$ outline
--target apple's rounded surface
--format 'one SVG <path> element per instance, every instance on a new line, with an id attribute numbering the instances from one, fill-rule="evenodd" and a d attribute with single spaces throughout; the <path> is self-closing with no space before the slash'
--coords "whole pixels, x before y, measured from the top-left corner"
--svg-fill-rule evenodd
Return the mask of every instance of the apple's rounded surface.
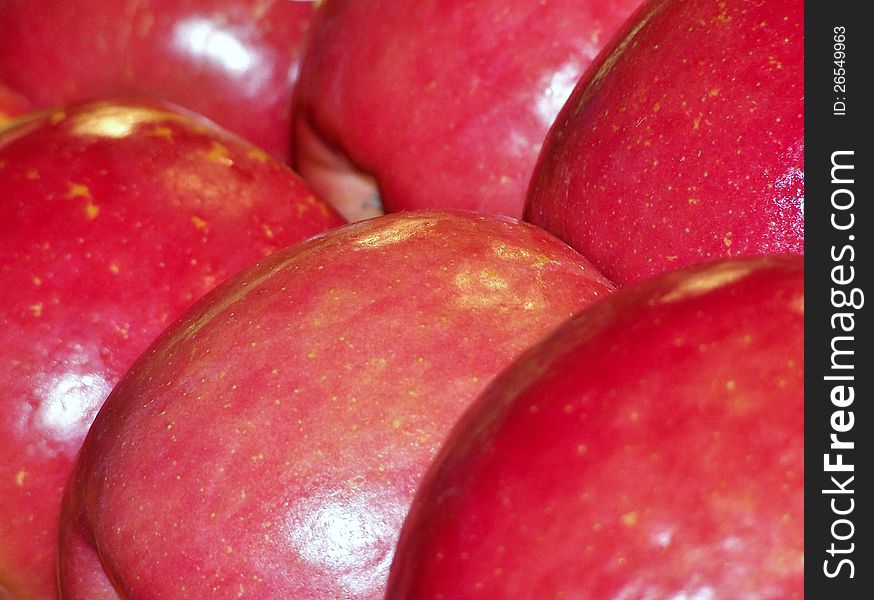
<path id="1" fill-rule="evenodd" d="M 160 337 L 114 389 L 88 434 L 65 496 L 60 551 L 60 581 L 64 599 L 93 598 L 104 590 L 110 598 L 313 598 L 381 599 L 400 526 L 418 480 L 454 419 L 503 366 L 581 307 L 609 294 L 613 287 L 578 254 L 545 232 L 527 224 L 465 213 L 412 211 L 347 225 L 280 252 L 215 289 Z"/>
<path id="2" fill-rule="evenodd" d="M 170 101 L 204 115 L 240 135 L 282 160 L 288 160 L 291 139 L 290 122 L 291 102 L 300 60 L 316 1 L 213 0 L 49 0 L 1 0 L 0 13 L 0 75 L 42 108 L 64 103 L 123 96 Z"/>
<path id="3" fill-rule="evenodd" d="M 526 219 L 548 230 L 582 252 L 619 285 L 699 262 L 721 258 L 780 253 L 803 254 L 804 230 L 804 3 L 800 0 L 725 0 L 649 0 L 582 79 L 549 132 L 532 179 L 526 207 Z"/>
<path id="4" fill-rule="evenodd" d="M 581 312 L 501 374 L 458 423 L 426 475 L 402 531 L 386 597 L 391 600 L 561 598 L 755 598 L 773 600 L 803 598 L 804 523 L 803 258 L 767 257 L 720 261 L 668 273 L 622 289 L 609 298 Z"/>
<path id="5" fill-rule="evenodd" d="M 457 208 L 521 218 L 527 185 L 546 132 L 582 73 L 641 0 L 553 0 L 544 3 L 525 0 L 481 0 L 477 2 L 411 2 L 404 0 L 325 0 L 318 12 L 301 70 L 294 111 L 294 166 L 314 188 L 350 220 L 398 210 Z"/>
<path id="6" fill-rule="evenodd" d="M 0 597 L 37 599 L 54 597 L 58 518 L 62 494 L 74 457 L 99 406 L 120 377 L 157 334 L 195 300 L 231 274 L 278 249 L 344 222 L 328 205 L 316 199 L 297 175 L 256 147 L 202 119 L 158 103 L 102 102 L 68 106 L 20 117 L 0 132 L 0 413 Z"/>

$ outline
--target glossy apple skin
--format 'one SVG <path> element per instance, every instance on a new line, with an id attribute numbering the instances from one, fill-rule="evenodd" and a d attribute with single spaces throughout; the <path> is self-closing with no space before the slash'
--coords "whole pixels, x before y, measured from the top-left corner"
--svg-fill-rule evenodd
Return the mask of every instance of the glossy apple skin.
<path id="1" fill-rule="evenodd" d="M 0 129 L 14 118 L 28 112 L 32 109 L 29 101 L 23 96 L 8 86 L 4 82 L 0 81 Z"/>
<path id="2" fill-rule="evenodd" d="M 29 0 L 0 0 L 0 76 L 41 106 L 121 96 L 168 100 L 204 115 L 255 143 L 281 160 L 288 160 L 290 145 L 290 114 L 293 89 L 298 73 L 300 56 L 312 16 L 314 3 L 305 1 L 221 0 L 45 0 L 36 3 Z"/>
<path id="3" fill-rule="evenodd" d="M 582 252 L 619 284 L 710 259 L 774 253 L 802 254 L 804 214 L 803 139 L 803 4 L 802 0 L 730 1 L 690 0 L 650 0 L 580 82 L 548 136 L 532 180 L 526 211 L 526 219 L 552 232 Z"/>
<path id="4" fill-rule="evenodd" d="M 625 289 L 578 315 L 502 373 L 459 422 L 426 476 L 403 528 L 386 599 L 550 598 L 599 599 L 610 598 L 748 598 L 780 600 L 803 597 L 803 263 L 800 256 L 724 260 L 669 273 Z"/>
<path id="5" fill-rule="evenodd" d="M 456 417 L 502 367 L 580 308 L 609 293 L 613 287 L 579 255 L 540 229 L 513 221 L 453 212 L 406 212 L 349 225 L 281 252 L 226 283 L 192 309 L 150 348 L 114 390 L 88 435 L 65 498 L 62 528 L 60 580 L 65 599 L 92 598 L 115 585 L 108 598 L 216 597 L 381 599 L 398 532 L 420 476 Z"/>
<path id="6" fill-rule="evenodd" d="M 326 203 L 315 200 L 300 178 L 262 151 L 204 121 L 157 103 L 94 103 L 25 116 L 0 133 L 0 375 L 0 440 L 0 598 L 53 598 L 59 503 L 76 453 L 99 406 L 120 377 L 157 334 L 204 293 L 235 272 L 282 247 L 343 223 Z"/>
<path id="7" fill-rule="evenodd" d="M 303 65 L 296 99 L 294 164 L 303 177 L 350 220 L 386 211 L 431 208 L 458 208 L 521 218 L 526 188 L 546 132 L 581 74 L 641 0 L 554 0 L 547 2 L 488 0 L 472 3 L 395 0 L 326 0 L 319 10 Z"/>

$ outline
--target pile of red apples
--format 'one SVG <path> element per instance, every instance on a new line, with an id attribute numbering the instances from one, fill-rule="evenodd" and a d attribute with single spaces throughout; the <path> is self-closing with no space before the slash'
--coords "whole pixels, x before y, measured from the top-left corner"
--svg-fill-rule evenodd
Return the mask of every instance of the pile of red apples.
<path id="1" fill-rule="evenodd" d="M 803 154 L 803 1 L 797 0 L 325 0 L 0 0 L 0 600 L 162 600 L 224 598 L 328 600 L 785 600 L 803 597 Z"/>

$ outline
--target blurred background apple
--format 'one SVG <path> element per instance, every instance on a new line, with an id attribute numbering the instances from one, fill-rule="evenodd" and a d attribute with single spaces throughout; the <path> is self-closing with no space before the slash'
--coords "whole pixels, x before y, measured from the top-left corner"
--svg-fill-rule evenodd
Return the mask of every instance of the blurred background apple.
<path id="1" fill-rule="evenodd" d="M 295 166 L 313 187 L 350 219 L 406 209 L 461 208 L 521 218 L 526 189 L 545 134 L 582 73 L 641 0 L 553 0 L 544 3 L 527 0 L 481 0 L 477 2 L 386 0 L 326 0 L 318 12 L 302 69 L 295 111 Z"/>
<path id="2" fill-rule="evenodd" d="M 0 127 L 2 127 L 10 120 L 15 117 L 30 111 L 32 106 L 29 101 L 20 94 L 0 80 Z"/>
<path id="3" fill-rule="evenodd" d="M 45 0 L 0 0 L 0 76 L 41 107 L 70 102 L 120 96 L 167 100 L 205 115 L 283 160 L 288 160 L 290 140 L 290 113 L 293 88 L 298 74 L 300 55 L 316 2 L 311 1 L 213 0 Z"/>

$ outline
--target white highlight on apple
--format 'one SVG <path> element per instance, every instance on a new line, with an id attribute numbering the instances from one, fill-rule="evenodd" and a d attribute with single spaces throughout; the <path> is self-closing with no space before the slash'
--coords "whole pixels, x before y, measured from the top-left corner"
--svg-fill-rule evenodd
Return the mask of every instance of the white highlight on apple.
<path id="1" fill-rule="evenodd" d="M 700 589 L 689 592 L 682 592 L 670 597 L 669 600 L 711 600 L 716 597 L 713 588 L 709 587 L 703 587 Z"/>
<path id="2" fill-rule="evenodd" d="M 652 544 L 659 548 L 667 548 L 671 543 L 673 539 L 673 530 L 669 528 L 665 528 L 654 533 L 651 539 Z"/>
<path id="3" fill-rule="evenodd" d="M 89 428 L 99 407 L 111 390 L 111 385 L 98 373 L 85 373 L 65 372 L 54 379 L 47 385 L 36 415 L 40 426 L 51 431 L 53 439 L 74 439 L 81 438 Z"/>
<path id="4" fill-rule="evenodd" d="M 252 63 L 252 58 L 244 45 L 230 32 L 220 29 L 213 23 L 206 19 L 192 19 L 178 24 L 174 33 L 174 41 L 178 46 L 186 48 L 194 54 L 202 56 L 212 61 L 220 64 L 226 69 L 237 72 L 245 71 Z"/>
<path id="5" fill-rule="evenodd" d="M 395 535 L 393 521 L 403 517 L 403 508 L 395 507 L 392 501 L 354 493 L 349 495 L 315 496 L 309 499 L 304 506 L 296 507 L 295 513 L 286 525 L 289 538 L 293 548 L 301 558 L 334 574 L 339 574 L 341 585 L 350 593 L 362 594 L 382 586 L 387 577 L 393 553 L 391 548 L 385 548 L 381 540 L 391 539 Z"/>
<path id="6" fill-rule="evenodd" d="M 570 60 L 552 74 L 542 94 L 537 100 L 536 111 L 538 116 L 546 126 L 550 126 L 569 97 L 576 85 L 581 75 L 580 63 Z"/>

